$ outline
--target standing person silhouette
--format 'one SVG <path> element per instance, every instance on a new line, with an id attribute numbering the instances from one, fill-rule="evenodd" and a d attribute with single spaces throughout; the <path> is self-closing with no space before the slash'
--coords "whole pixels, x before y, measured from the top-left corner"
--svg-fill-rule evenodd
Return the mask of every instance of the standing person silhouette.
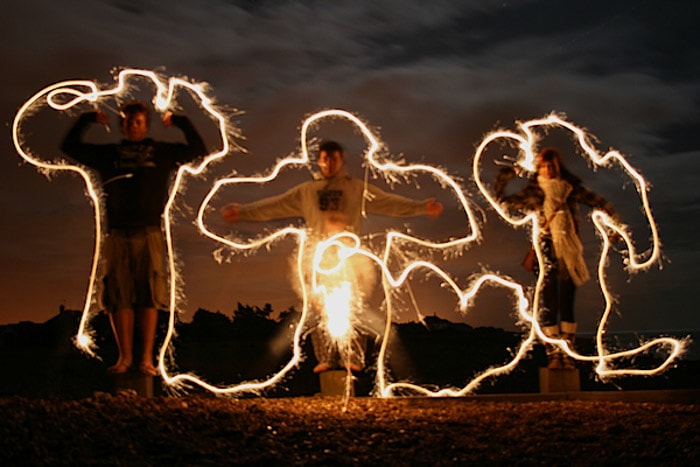
<path id="1" fill-rule="evenodd" d="M 101 304 L 108 313 L 119 354 L 117 362 L 107 369 L 112 374 L 126 373 L 132 365 L 133 361 L 135 322 L 139 326 L 142 351 L 138 368 L 143 374 L 156 375 L 157 371 L 153 363 L 153 353 L 159 310 L 166 310 L 168 306 L 164 243 L 161 220 L 165 207 L 172 173 L 180 166 L 207 154 L 204 142 L 188 118 L 168 112 L 161 119 L 165 127 L 177 126 L 184 133 L 187 143 L 158 142 L 148 137 L 151 112 L 149 106 L 140 101 L 131 101 L 120 106 L 120 128 L 124 138 L 119 143 L 103 144 L 90 144 L 82 140 L 92 123 L 108 124 L 110 118 L 101 111 L 82 114 L 67 134 L 61 147 L 62 151 L 76 161 L 94 170 L 99 176 L 104 194 L 108 230 L 102 254 L 104 274 L 102 288 Z"/>
<path id="2" fill-rule="evenodd" d="M 303 218 L 311 238 L 311 249 L 315 250 L 317 243 L 335 234 L 346 231 L 356 234 L 360 233 L 363 199 L 366 189 L 369 193 L 365 200 L 366 212 L 396 217 L 404 217 L 424 215 L 436 219 L 443 210 L 443 205 L 432 198 L 425 200 L 415 200 L 383 191 L 377 187 L 349 176 L 345 169 L 345 151 L 339 143 L 327 140 L 320 145 L 317 160 L 320 172 L 315 180 L 303 183 L 282 194 L 243 205 L 232 203 L 222 207 L 221 212 L 224 219 L 230 222 L 241 221 L 265 221 L 275 219 L 297 217 Z M 321 301 L 316 296 L 312 303 L 316 324 L 311 334 L 314 353 L 318 362 L 313 372 L 318 373 L 340 367 L 355 371 L 361 370 L 364 365 L 364 347 L 362 338 L 356 333 L 344 349 L 339 349 L 325 324 L 327 320 Z M 347 259 L 341 273 L 351 285 L 356 300 L 375 285 L 374 270 L 361 264 L 368 259 L 359 254 Z M 311 276 L 310 271 L 306 271 L 306 281 Z M 303 263 L 310 268 L 311 260 Z M 302 253 L 313 256 L 313 251 Z"/>
<path id="3" fill-rule="evenodd" d="M 543 331 L 548 337 L 564 339 L 573 351 L 577 326 L 574 313 L 575 289 L 590 279 L 584 257 L 583 246 L 579 237 L 578 208 L 580 204 L 604 211 L 613 218 L 618 217 L 612 205 L 602 197 L 582 185 L 581 180 L 564 167 L 558 149 L 547 147 L 539 152 L 535 159 L 536 171 L 522 191 L 505 196 L 506 183 L 517 175 L 515 169 L 506 166 L 499 171 L 495 184 L 495 197 L 510 209 L 533 211 L 537 213 L 541 230 L 539 239 L 545 260 L 544 269 L 544 284 L 541 291 L 541 306 L 539 312 L 539 320 Z M 574 362 L 553 345 L 547 343 L 548 369 L 574 369 Z"/>

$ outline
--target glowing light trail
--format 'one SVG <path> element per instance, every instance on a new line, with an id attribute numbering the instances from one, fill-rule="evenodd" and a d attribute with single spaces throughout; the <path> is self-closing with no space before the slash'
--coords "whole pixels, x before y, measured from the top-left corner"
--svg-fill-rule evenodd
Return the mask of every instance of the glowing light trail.
<path id="1" fill-rule="evenodd" d="M 304 122 L 301 133 L 301 156 L 281 159 L 267 175 L 225 178 L 216 182 L 200 207 L 197 222 L 204 235 L 236 251 L 249 252 L 270 245 L 289 235 L 297 239 L 296 271 L 302 291 L 302 314 L 294 335 L 292 359 L 276 374 L 264 381 L 249 382 L 225 387 L 215 387 L 191 375 L 175 375 L 169 381 L 175 384 L 182 381 L 197 384 L 219 394 L 233 394 L 258 391 L 277 383 L 298 365 L 301 357 L 300 340 L 309 315 L 310 294 L 318 291 L 323 276 L 332 274 L 354 255 L 366 256 L 381 270 L 386 304 L 386 326 L 377 364 L 376 394 L 386 398 L 406 391 L 431 396 L 461 396 L 474 391 L 485 379 L 507 373 L 516 367 L 537 340 L 553 342 L 578 359 L 597 362 L 600 377 L 640 374 L 656 374 L 666 368 L 682 351 L 683 343 L 669 338 L 656 339 L 635 349 L 614 353 L 603 352 L 599 333 L 599 355 L 591 357 L 577 355 L 560 340 L 552 340 L 543 334 L 536 319 L 538 303 L 530 304 L 524 287 L 510 278 L 490 273 L 484 273 L 474 278 L 468 287 L 463 288 L 436 264 L 424 260 L 406 261 L 394 272 L 388 266 L 391 258 L 398 253 L 397 240 L 408 243 L 417 253 L 422 249 L 437 249 L 449 253 L 468 247 L 479 239 L 480 231 L 468 204 L 465 192 L 454 179 L 442 170 L 425 164 L 403 165 L 379 160 L 376 156 L 381 145 L 363 122 L 350 113 L 340 110 L 327 110 L 313 115 Z M 220 236 L 208 229 L 203 219 L 210 202 L 222 187 L 227 185 L 260 184 L 272 182 L 284 168 L 310 165 L 307 143 L 309 128 L 322 118 L 344 118 L 358 127 L 369 144 L 365 158 L 371 169 L 381 174 L 389 181 L 404 179 L 418 172 L 428 173 L 458 199 L 466 215 L 468 230 L 463 237 L 443 242 L 431 242 L 396 231 L 389 231 L 383 253 L 377 255 L 366 249 L 357 236 L 348 232 L 339 233 L 315 245 L 308 245 L 307 230 L 288 227 L 254 239 L 237 240 Z M 452 388 L 433 390 L 406 382 L 391 383 L 387 380 L 386 351 L 393 316 L 392 293 L 416 273 L 433 274 L 448 288 L 453 290 L 462 311 L 466 312 L 471 301 L 485 284 L 502 286 L 513 294 L 519 321 L 531 329 L 516 350 L 511 361 L 499 366 L 490 367 L 475 376 L 461 390 Z M 526 156 L 522 163 L 526 167 L 531 160 L 536 139 L 532 129 L 544 123 L 560 124 L 576 132 L 581 142 L 588 142 L 583 131 L 555 116 L 542 120 L 534 120 L 523 125 L 525 136 L 512 132 L 493 133 L 479 147 L 475 156 L 474 168 L 477 185 L 500 215 L 516 226 L 531 225 L 533 238 L 537 238 L 537 224 L 533 215 L 511 220 L 490 195 L 480 179 L 478 168 L 482 152 L 487 145 L 500 138 L 509 138 L 518 142 Z M 654 244 L 652 252 L 644 260 L 636 253 L 630 237 L 624 229 L 597 212 L 593 217 L 601 233 L 611 228 L 627 242 L 630 253 L 629 267 L 636 269 L 648 267 L 659 257 L 658 237 L 646 196 L 646 187 L 641 176 L 616 152 L 596 159 L 602 164 L 615 159 L 637 180 L 641 198 L 652 229 Z M 672 348 L 665 362 L 652 370 L 611 370 L 604 367 L 611 360 L 633 356 L 659 346 Z M 309 261 L 302 258 L 308 247 L 315 247 L 313 257 L 320 258 L 331 249 L 339 261 L 332 267 L 321 267 L 320 260 L 315 262 L 312 271 L 312 291 L 308 290 L 304 278 Z M 599 270 L 604 270 L 604 258 L 610 245 L 604 234 L 605 244 Z M 611 301 L 602 274 L 600 274 L 608 305 L 608 314 Z M 539 276 L 536 288 L 541 288 L 543 278 Z M 590 145 L 584 144 L 587 150 L 594 151 Z M 599 219 L 604 219 L 604 224 L 599 224 Z"/>
<path id="2" fill-rule="evenodd" d="M 324 249 L 334 247 L 342 250 L 337 256 L 348 258 L 353 255 L 362 255 L 368 257 L 381 269 L 388 301 L 391 289 L 400 288 L 416 271 L 432 273 L 441 280 L 443 285 L 451 289 L 459 299 L 460 308 L 466 313 L 470 302 L 484 285 L 488 283 L 510 289 L 516 298 L 515 302 L 520 319 L 530 322 L 533 316 L 528 312 L 529 302 L 523 287 L 513 281 L 498 275 L 486 273 L 475 279 L 467 288 L 463 289 L 444 271 L 432 262 L 420 260 L 411 262 L 397 276 L 390 271 L 384 259 L 360 247 L 360 239 L 353 234 L 346 232 L 332 236 L 318 247 Z M 387 305 L 387 326 L 378 359 L 377 394 L 384 397 L 389 397 L 402 390 L 421 393 L 425 395 L 440 397 L 447 396 L 461 396 L 473 391 L 484 379 L 506 373 L 512 370 L 528 351 L 533 340 L 532 335 L 521 343 L 513 360 L 500 367 L 491 367 L 475 377 L 462 390 L 448 389 L 433 391 L 411 383 L 388 383 L 386 379 L 385 355 L 393 313 L 390 305 Z M 333 271 L 317 269 L 316 274 L 327 274 Z"/>
<path id="3" fill-rule="evenodd" d="M 78 347 L 94 357 L 96 348 L 88 324 L 92 306 L 96 302 L 95 289 L 103 231 L 103 217 L 100 199 L 99 182 L 93 179 L 90 172 L 77 165 L 61 160 L 47 162 L 25 147 L 26 141 L 22 133 L 22 126 L 26 118 L 46 105 L 57 111 L 67 111 L 82 103 L 88 103 L 113 109 L 109 104 L 102 103 L 103 99 L 130 94 L 129 82 L 135 78 L 149 80 L 156 88 L 153 104 L 158 111 L 165 113 L 176 106 L 175 98 L 179 89 L 186 89 L 198 100 L 199 104 L 218 125 L 222 146 L 221 150 L 206 156 L 197 164 L 184 165 L 180 167 L 169 192 L 164 217 L 170 277 L 170 318 L 166 341 L 159 353 L 159 372 L 165 373 L 164 362 L 168 344 L 174 330 L 174 315 L 177 309 L 177 295 L 179 279 L 173 246 L 171 216 L 171 211 L 185 174 L 200 175 L 213 162 L 222 158 L 230 151 L 229 135 L 237 137 L 237 130 L 227 124 L 226 118 L 217 109 L 211 98 L 206 95 L 205 85 L 178 78 L 171 78 L 166 81 L 154 72 L 148 70 L 124 69 L 118 73 L 116 86 L 102 90 L 97 83 L 87 80 L 72 80 L 60 82 L 46 87 L 27 100 L 18 111 L 13 122 L 12 131 L 13 141 L 18 154 L 26 161 L 48 176 L 54 172 L 68 171 L 76 173 L 83 178 L 94 210 L 95 226 L 95 243 L 85 301 L 75 342 Z"/>
<path id="4" fill-rule="evenodd" d="M 618 164 L 634 182 L 651 234 L 651 248 L 645 252 L 638 252 L 625 226 L 618 224 L 603 212 L 594 210 L 590 216 L 603 243 L 597 269 L 599 285 L 605 301 L 605 306 L 596 333 L 596 356 L 583 356 L 572 350 L 564 340 L 550 338 L 544 334 L 536 318 L 539 308 L 539 296 L 544 283 L 544 270 L 540 271 L 535 287 L 531 320 L 536 337 L 545 342 L 557 345 L 570 356 L 578 360 L 597 362 L 596 372 L 602 379 L 626 375 L 654 375 L 666 369 L 683 351 L 685 342 L 667 337 L 654 339 L 634 349 L 611 353 L 605 347 L 603 338 L 614 299 L 609 290 L 605 274 L 605 268 L 611 245 L 609 236 L 612 231 L 623 240 L 627 248 L 624 263 L 628 272 L 633 273 L 650 268 L 655 263 L 660 262 L 660 242 L 657 226 L 651 211 L 647 193 L 649 189 L 645 178 L 617 151 L 610 151 L 603 155 L 591 144 L 585 131 L 556 114 L 518 124 L 522 133 L 507 131 L 496 131 L 487 136 L 478 146 L 473 159 L 473 175 L 479 190 L 501 217 L 516 227 L 528 226 L 531 230 L 531 240 L 539 261 L 543 265 L 543 255 L 539 243 L 539 226 L 535 212 L 516 219 L 494 198 L 486 185 L 481 179 L 481 160 L 484 152 L 490 144 L 511 142 L 521 152 L 515 163 L 530 173 L 534 170 L 534 156 L 539 138 L 534 129 L 560 127 L 570 132 L 585 156 L 597 167 L 611 167 Z M 658 367 L 646 370 L 638 369 L 610 369 L 607 364 L 615 359 L 632 357 L 655 347 L 664 347 L 670 349 L 667 357 Z"/>
<path id="5" fill-rule="evenodd" d="M 473 283 L 469 289 L 463 290 L 452 278 L 436 265 L 427 261 L 412 261 L 402 265 L 397 272 L 388 268 L 389 260 L 408 244 L 415 251 L 435 249 L 449 254 L 470 246 L 480 238 L 479 226 L 471 210 L 464 190 L 455 179 L 442 170 L 427 164 L 408 164 L 404 165 L 378 159 L 378 154 L 382 145 L 364 123 L 354 115 L 342 110 L 332 109 L 317 113 L 306 119 L 301 128 L 301 155 L 281 159 L 268 174 L 249 177 L 231 177 L 218 180 L 204 199 L 197 217 L 197 224 L 204 235 L 236 252 L 248 252 L 270 246 L 283 238 L 291 236 L 297 240 L 296 274 L 301 285 L 302 303 L 302 313 L 294 335 L 292 358 L 279 372 L 267 380 L 223 387 L 215 387 L 192 375 L 180 374 L 169 377 L 168 381 L 174 384 L 185 382 L 199 385 L 219 394 L 233 394 L 249 391 L 255 392 L 278 382 L 299 363 L 301 357 L 300 338 L 309 318 L 309 304 L 312 294 L 322 289 L 322 277 L 332 274 L 354 255 L 365 256 L 378 266 L 382 273 L 382 280 L 387 305 L 385 334 L 379 354 L 377 378 L 377 393 L 383 396 L 390 396 L 393 390 L 406 385 L 392 385 L 387 382 L 385 361 L 388 338 L 394 312 L 390 296 L 394 289 L 404 285 L 414 271 L 434 274 L 455 292 L 462 307 L 466 310 L 468 303 L 483 284 L 490 283 L 508 288 L 515 294 L 520 317 L 525 320 L 530 319 L 531 315 L 527 313 L 528 301 L 522 286 L 508 279 L 492 274 L 485 274 Z M 304 276 L 310 262 L 303 257 L 309 247 L 307 230 L 290 227 L 278 230 L 255 239 L 240 240 L 221 236 L 210 230 L 204 221 L 204 216 L 212 200 L 222 187 L 230 185 L 263 184 L 271 182 L 286 168 L 309 166 L 308 132 L 320 119 L 338 118 L 347 120 L 358 128 L 368 144 L 365 161 L 373 171 L 382 175 L 390 182 L 402 181 L 420 172 L 429 175 L 456 198 L 465 214 L 467 223 L 465 234 L 461 237 L 440 242 L 433 242 L 395 231 L 388 232 L 384 250 L 379 255 L 367 250 L 356 235 L 346 232 L 340 233 L 315 245 L 313 256 L 316 260 L 312 269 L 312 290 L 308 290 Z M 320 260 L 329 249 L 339 258 L 334 267 L 322 268 Z M 476 385 L 483 379 L 509 370 L 515 363 L 486 371 L 473 385 Z M 518 355 L 524 355 L 528 348 L 524 345 Z M 418 386 L 410 386 L 417 390 L 422 391 Z M 471 390 L 475 386 L 469 386 L 465 391 Z"/>
<path id="6" fill-rule="evenodd" d="M 598 270 L 598 278 L 605 300 L 605 307 L 596 336 L 597 356 L 582 356 L 570 349 L 564 341 L 546 337 L 538 324 L 539 292 L 543 283 L 542 274 L 537 278 L 533 304 L 529 302 L 525 287 L 510 278 L 492 273 L 476 274 L 465 288 L 435 263 L 424 260 L 408 260 L 402 252 L 409 249 L 419 256 L 422 251 L 438 250 L 446 256 L 470 247 L 481 238 L 479 226 L 469 206 L 466 190 L 445 171 L 427 164 L 400 164 L 379 158 L 382 145 L 361 119 L 348 112 L 334 109 L 316 113 L 305 120 L 301 129 L 301 154 L 281 159 L 268 174 L 257 176 L 233 176 L 217 180 L 203 200 L 197 213 L 196 224 L 203 235 L 235 252 L 252 252 L 291 236 L 297 243 L 295 270 L 301 287 L 302 313 L 293 338 L 291 359 L 276 373 L 264 379 L 225 385 L 211 384 L 192 374 L 171 372 L 167 365 L 167 352 L 174 333 L 174 315 L 177 309 L 179 280 L 173 245 L 173 207 L 185 175 L 200 175 L 210 163 L 230 153 L 229 135 L 238 136 L 207 96 L 202 85 L 175 78 L 165 81 L 151 71 L 127 69 L 119 73 L 117 86 L 103 90 L 91 81 L 66 81 L 49 86 L 33 96 L 19 110 L 13 124 L 13 141 L 20 156 L 47 175 L 57 171 L 75 172 L 84 179 L 95 212 L 95 246 L 85 303 L 76 342 L 79 347 L 94 355 L 94 345 L 87 324 L 93 302 L 102 232 L 100 194 L 88 172 L 76 165 L 61 161 L 44 161 L 24 148 L 25 143 L 21 130 L 24 119 L 45 104 L 57 111 L 66 111 L 83 102 L 101 105 L 99 100 L 128 92 L 128 81 L 134 78 L 149 80 L 157 87 L 153 102 L 158 110 L 164 112 L 173 107 L 177 89 L 184 88 L 197 97 L 202 108 L 217 122 L 223 146 L 221 150 L 206 157 L 198 164 L 183 165 L 178 171 L 170 191 L 163 217 L 171 278 L 170 293 L 171 311 L 168 330 L 158 356 L 158 369 L 165 383 L 175 388 L 195 384 L 215 394 L 230 395 L 259 392 L 281 382 L 303 359 L 300 342 L 308 322 L 311 296 L 322 293 L 329 302 L 333 292 L 324 283 L 324 278 L 334 274 L 355 256 L 365 257 L 381 271 L 386 307 L 386 325 L 377 365 L 376 395 L 386 397 L 412 391 L 427 396 L 460 396 L 475 390 L 484 379 L 504 374 L 515 368 L 537 340 L 553 343 L 576 359 L 597 363 L 596 372 L 602 378 L 626 375 L 649 375 L 661 372 L 683 351 L 683 342 L 668 338 L 654 339 L 636 348 L 618 352 L 610 352 L 604 347 L 603 334 L 613 302 L 605 277 L 605 263 L 611 246 L 606 234 L 613 231 L 623 239 L 627 247 L 626 267 L 629 273 L 646 269 L 659 260 L 660 246 L 657 229 L 647 199 L 647 185 L 643 178 L 619 153 L 612 151 L 601 156 L 590 143 L 584 131 L 556 115 L 520 124 L 520 132 L 500 131 L 487 135 L 474 154 L 473 173 L 477 187 L 500 216 L 515 227 L 530 227 L 532 242 L 541 261 L 542 254 L 537 243 L 538 225 L 534 213 L 515 219 L 498 204 L 481 178 L 480 164 L 485 148 L 496 142 L 512 142 L 521 150 L 517 163 L 526 170 L 532 170 L 537 137 L 535 130 L 541 127 L 558 126 L 571 131 L 584 152 L 595 165 L 608 167 L 617 163 L 633 179 L 653 236 L 650 251 L 639 253 L 626 229 L 601 212 L 594 212 L 591 219 L 603 241 Z M 464 236 L 443 241 L 430 241 L 396 231 L 387 231 L 383 251 L 375 253 L 365 247 L 358 236 L 348 232 L 341 232 L 317 244 L 311 244 L 306 229 L 287 227 L 256 238 L 239 240 L 218 235 L 207 227 L 204 217 L 213 199 L 222 187 L 230 185 L 261 184 L 272 182 L 284 169 L 310 166 L 308 131 L 320 121 L 327 118 L 345 119 L 357 127 L 368 144 L 364 157 L 368 167 L 391 183 L 409 179 L 419 173 L 428 175 L 456 198 L 465 215 L 466 226 Z M 406 382 L 388 382 L 386 352 L 394 311 L 392 295 L 415 274 L 429 274 L 438 278 L 442 285 L 453 291 L 460 309 L 466 313 L 472 300 L 484 285 L 497 285 L 512 293 L 519 321 L 530 328 L 509 362 L 486 369 L 474 377 L 462 389 L 448 388 L 435 391 Z M 607 367 L 612 360 L 631 357 L 658 347 L 667 347 L 671 349 L 665 361 L 655 369 L 616 369 Z M 345 310 L 353 307 L 352 287 L 340 283 L 339 293 Z M 346 315 L 335 335 L 345 336 L 354 321 Z M 326 253 L 335 255 L 338 260 L 330 265 L 321 264 Z M 311 291 L 304 279 L 312 263 Z M 398 266 L 388 267 L 396 257 Z M 312 250 L 312 262 L 305 256 Z"/>

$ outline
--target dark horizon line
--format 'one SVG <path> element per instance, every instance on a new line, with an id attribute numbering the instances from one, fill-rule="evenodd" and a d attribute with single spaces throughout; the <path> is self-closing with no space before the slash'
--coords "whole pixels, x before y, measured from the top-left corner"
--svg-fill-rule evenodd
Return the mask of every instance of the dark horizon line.
<path id="1" fill-rule="evenodd" d="M 633 330 L 623 329 L 625 330 L 607 331 L 606 334 L 611 335 L 657 333 L 666 333 L 676 335 L 685 333 L 692 334 L 700 333 L 700 328 L 696 329 L 653 329 Z M 59 312 L 55 315 L 42 322 L 38 322 L 29 320 L 23 320 L 12 323 L 0 323 L 0 328 L 7 326 L 13 326 L 25 324 L 41 325 L 45 324 L 59 316 L 63 313 L 69 313 L 81 315 L 83 312 L 79 310 L 65 308 L 63 305 L 59 305 Z M 461 324 L 476 328 L 483 327 L 507 330 L 505 328 L 496 326 L 473 326 L 467 323 L 457 322 L 446 319 L 433 314 L 423 319 L 435 318 L 453 324 Z M 220 311 L 214 311 L 199 307 L 195 312 L 201 310 L 214 314 L 222 314 L 233 321 L 233 318 Z M 581 331 L 576 334 L 583 336 L 592 336 L 596 335 L 596 331 Z M 394 322 L 393 324 L 399 325 L 406 324 L 422 324 L 422 321 L 407 321 L 405 322 Z M 245 307 L 264 309 L 255 305 L 244 304 Z M 507 332 L 521 333 L 524 331 L 516 330 Z M 274 322 L 278 320 L 269 318 L 264 318 Z M 180 323 L 190 323 L 191 321 L 183 321 Z M 290 306 L 286 311 L 296 307 Z M 161 310 L 164 314 L 170 311 Z M 95 314 L 100 314 L 104 311 L 100 311 Z"/>

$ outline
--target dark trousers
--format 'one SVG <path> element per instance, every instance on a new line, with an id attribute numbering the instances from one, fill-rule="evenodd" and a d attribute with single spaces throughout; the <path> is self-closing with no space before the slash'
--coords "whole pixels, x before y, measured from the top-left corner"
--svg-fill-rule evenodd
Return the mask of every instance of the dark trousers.
<path id="1" fill-rule="evenodd" d="M 564 265 L 560 265 L 555 256 L 551 238 L 544 238 L 542 246 L 546 264 L 544 283 L 541 291 L 540 300 L 541 304 L 539 316 L 541 325 L 546 327 L 556 325 L 561 321 L 575 323 L 574 312 L 574 303 L 576 286 L 574 284 Z"/>

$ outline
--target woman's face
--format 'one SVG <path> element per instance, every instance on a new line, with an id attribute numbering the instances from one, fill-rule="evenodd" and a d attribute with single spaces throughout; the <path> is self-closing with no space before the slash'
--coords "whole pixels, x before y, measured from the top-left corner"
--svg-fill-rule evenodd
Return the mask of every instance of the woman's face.
<path id="1" fill-rule="evenodd" d="M 552 161 L 543 161 L 538 164 L 538 175 L 547 179 L 553 179 L 558 177 L 558 172 L 556 164 Z"/>

